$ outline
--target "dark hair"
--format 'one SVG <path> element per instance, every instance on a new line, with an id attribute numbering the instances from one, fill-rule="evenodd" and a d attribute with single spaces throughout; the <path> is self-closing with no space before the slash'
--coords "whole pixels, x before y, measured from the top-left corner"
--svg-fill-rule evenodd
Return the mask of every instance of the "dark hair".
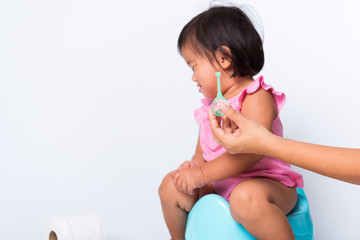
<path id="1" fill-rule="evenodd" d="M 239 76 L 252 76 L 257 74 L 262 68 L 264 64 L 264 56 L 262 40 L 251 21 L 242 10 L 234 6 L 227 7 L 223 6 L 217 6 L 211 8 L 206 11 L 201 13 L 193 18 L 190 22 L 185 25 L 180 34 L 178 40 L 178 49 L 181 55 L 181 49 L 185 44 L 189 44 L 201 55 L 205 54 L 210 60 L 215 58 L 216 49 L 233 60 L 234 71 L 232 77 Z M 231 52 L 231 56 L 226 52 L 222 46 L 228 47 Z"/>

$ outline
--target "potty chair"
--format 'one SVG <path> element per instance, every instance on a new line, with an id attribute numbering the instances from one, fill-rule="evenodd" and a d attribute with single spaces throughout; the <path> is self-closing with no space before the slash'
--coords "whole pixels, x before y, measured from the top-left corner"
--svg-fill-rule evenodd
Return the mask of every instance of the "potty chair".
<path id="1" fill-rule="evenodd" d="M 256 238 L 249 234 L 242 225 L 236 222 L 233 219 L 231 215 L 228 202 L 220 196 L 215 194 L 204 195 L 201 199 L 200 198 L 189 213 L 187 221 L 185 236 L 185 240 L 256 240 Z M 309 210 L 309 207 L 307 199 L 303 189 L 297 188 L 298 198 L 297 203 L 292 211 L 286 216 L 293 230 L 296 240 L 314 240 L 313 231 L 313 225 Z"/>

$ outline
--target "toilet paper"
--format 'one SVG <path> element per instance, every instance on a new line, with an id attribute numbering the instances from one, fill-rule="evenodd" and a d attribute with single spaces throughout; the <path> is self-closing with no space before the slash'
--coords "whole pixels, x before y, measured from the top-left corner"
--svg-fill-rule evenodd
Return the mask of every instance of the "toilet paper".
<path id="1" fill-rule="evenodd" d="M 46 227 L 45 236 L 45 240 L 103 240 L 105 239 L 103 230 L 102 225 L 98 218 L 92 213 L 85 213 L 81 214 L 62 216 L 58 216 L 50 217 L 47 222 Z"/>

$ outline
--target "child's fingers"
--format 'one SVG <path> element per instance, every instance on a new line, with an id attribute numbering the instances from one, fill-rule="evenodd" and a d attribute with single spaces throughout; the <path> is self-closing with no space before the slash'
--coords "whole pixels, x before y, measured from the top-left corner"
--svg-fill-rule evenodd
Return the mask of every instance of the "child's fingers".
<path id="1" fill-rule="evenodd" d="M 180 191 L 181 191 L 181 180 L 178 178 L 175 179 L 175 183 L 174 183 L 176 188 Z"/>
<path id="2" fill-rule="evenodd" d="M 182 192 L 187 193 L 187 184 L 184 182 L 183 181 L 180 187 Z"/>
<path id="3" fill-rule="evenodd" d="M 186 161 L 184 162 L 179 166 L 177 170 L 180 171 L 184 170 L 183 169 L 191 166 L 191 162 L 190 161 Z"/>
<path id="4" fill-rule="evenodd" d="M 175 170 L 171 172 L 170 175 L 172 178 L 173 179 L 174 179 L 176 174 L 178 171 L 179 170 Z"/>
<path id="5" fill-rule="evenodd" d="M 186 181 L 184 181 L 182 177 L 179 177 L 179 179 L 177 183 L 177 187 L 179 191 L 186 193 L 187 188 L 187 184 Z"/>
<path id="6" fill-rule="evenodd" d="M 180 173 L 176 172 L 172 174 L 173 179 L 173 183 L 176 187 L 178 184 L 179 174 Z"/>
<path id="7" fill-rule="evenodd" d="M 193 190 L 191 186 L 191 184 L 187 184 L 186 192 L 187 194 L 192 195 Z"/>
<path id="8" fill-rule="evenodd" d="M 191 162 L 190 161 L 186 161 L 182 164 L 182 168 L 184 168 L 191 167 Z"/>
<path id="9" fill-rule="evenodd" d="M 194 191 L 193 190 L 195 189 L 189 188 L 188 190 L 188 194 L 192 196 L 194 195 Z"/>

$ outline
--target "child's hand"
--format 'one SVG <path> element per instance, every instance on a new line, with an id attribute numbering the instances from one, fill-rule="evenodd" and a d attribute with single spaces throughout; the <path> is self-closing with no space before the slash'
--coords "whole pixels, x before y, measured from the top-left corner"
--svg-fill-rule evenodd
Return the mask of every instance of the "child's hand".
<path id="1" fill-rule="evenodd" d="M 194 195 L 194 189 L 203 187 L 207 182 L 202 172 L 201 167 L 195 166 L 191 167 L 188 167 L 181 170 L 175 171 L 173 177 L 174 185 L 181 191 L 186 193 L 190 195 Z"/>
<path id="2" fill-rule="evenodd" d="M 192 165 L 191 161 L 186 161 L 184 162 L 179 166 L 178 171 L 180 171 L 184 169 L 185 168 L 191 167 Z"/>

